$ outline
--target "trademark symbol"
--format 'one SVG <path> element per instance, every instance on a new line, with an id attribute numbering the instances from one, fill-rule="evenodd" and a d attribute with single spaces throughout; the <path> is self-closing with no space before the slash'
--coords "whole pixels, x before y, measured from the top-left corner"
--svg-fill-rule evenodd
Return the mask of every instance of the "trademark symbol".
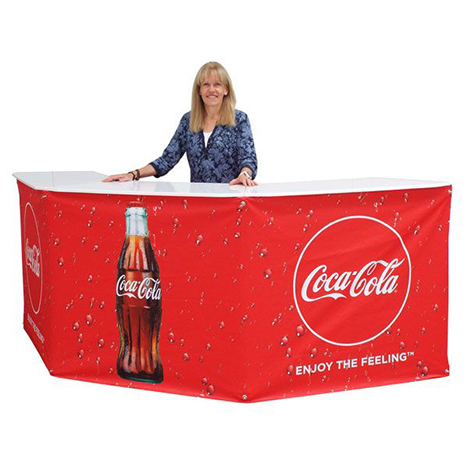
<path id="1" fill-rule="evenodd" d="M 407 356 L 414 356 L 414 352 L 407 352 Z"/>

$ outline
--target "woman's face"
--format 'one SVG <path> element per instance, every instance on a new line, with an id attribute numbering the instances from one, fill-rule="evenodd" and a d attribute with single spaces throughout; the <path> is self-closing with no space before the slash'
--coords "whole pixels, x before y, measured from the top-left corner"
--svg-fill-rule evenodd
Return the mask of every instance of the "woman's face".
<path id="1" fill-rule="evenodd" d="M 210 73 L 206 78 L 200 85 L 200 94 L 204 103 L 205 107 L 211 107 L 216 108 L 221 106 L 224 96 L 227 95 L 227 89 L 222 83 L 218 76 L 215 74 Z"/>

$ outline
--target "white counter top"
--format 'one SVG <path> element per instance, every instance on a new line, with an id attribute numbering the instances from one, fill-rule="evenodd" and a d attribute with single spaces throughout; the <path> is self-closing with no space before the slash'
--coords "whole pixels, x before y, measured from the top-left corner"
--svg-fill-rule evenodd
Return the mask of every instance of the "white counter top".
<path id="1" fill-rule="evenodd" d="M 119 182 L 105 183 L 101 181 L 107 176 L 96 172 L 21 172 L 12 174 L 17 179 L 35 190 L 62 192 L 131 195 L 135 194 L 146 195 L 195 197 L 241 197 L 288 196 L 314 194 L 353 193 L 439 187 L 450 186 L 450 182 L 444 182 L 380 178 L 369 178 L 299 182 L 263 183 L 256 187 L 230 186 L 226 184 L 175 182 L 168 182 L 151 177 L 137 182 Z"/>

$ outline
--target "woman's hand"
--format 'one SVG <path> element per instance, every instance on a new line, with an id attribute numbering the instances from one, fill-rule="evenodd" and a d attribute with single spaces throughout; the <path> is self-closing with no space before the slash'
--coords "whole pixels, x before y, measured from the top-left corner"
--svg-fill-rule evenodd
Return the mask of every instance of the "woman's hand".
<path id="1" fill-rule="evenodd" d="M 249 178 L 244 174 L 240 174 L 237 178 L 234 179 L 229 182 L 229 185 L 237 185 L 252 186 L 256 186 L 259 184 L 253 180 Z"/>
<path id="2" fill-rule="evenodd" d="M 114 181 L 123 182 L 132 181 L 134 180 L 134 176 L 131 172 L 126 174 L 118 174 L 109 176 L 101 181 L 104 182 L 110 182 Z"/>
<path id="3" fill-rule="evenodd" d="M 155 168 L 149 163 L 148 165 L 125 174 L 118 174 L 109 176 L 102 180 L 102 182 L 110 182 L 114 181 L 123 182 L 138 180 L 144 177 L 155 176 L 156 172 Z"/>

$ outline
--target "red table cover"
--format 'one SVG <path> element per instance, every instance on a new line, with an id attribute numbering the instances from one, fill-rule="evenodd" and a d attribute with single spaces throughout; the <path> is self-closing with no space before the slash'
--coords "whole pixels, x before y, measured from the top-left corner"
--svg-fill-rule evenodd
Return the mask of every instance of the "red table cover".
<path id="1" fill-rule="evenodd" d="M 226 198 L 89 194 L 34 190 L 19 181 L 21 218 L 24 294 L 24 327 L 53 376 L 150 390 L 242 402 L 253 402 L 441 377 L 449 374 L 447 355 L 448 285 L 448 242 L 451 187 L 446 187 L 323 195 Z M 147 208 L 149 236 L 161 272 L 162 316 L 159 348 L 165 379 L 159 384 L 125 380 L 115 372 L 120 345 L 116 311 L 117 264 L 125 234 L 125 208 L 136 200 Z"/>

